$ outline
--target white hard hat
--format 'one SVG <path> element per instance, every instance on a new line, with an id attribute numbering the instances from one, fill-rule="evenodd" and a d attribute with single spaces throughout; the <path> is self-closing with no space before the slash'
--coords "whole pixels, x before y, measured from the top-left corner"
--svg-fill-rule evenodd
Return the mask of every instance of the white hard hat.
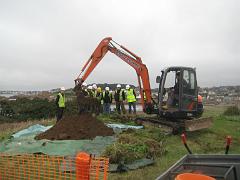
<path id="1" fill-rule="evenodd" d="M 111 89 L 108 87 L 106 87 L 105 90 L 108 91 Z"/>
<path id="2" fill-rule="evenodd" d="M 65 91 L 65 87 L 61 87 L 60 89 L 61 91 Z"/>
<path id="3" fill-rule="evenodd" d="M 83 86 L 85 86 L 86 88 L 87 84 L 88 83 L 83 82 L 82 85 Z"/>
<path id="4" fill-rule="evenodd" d="M 97 89 L 97 85 L 95 84 L 94 83 L 92 87 L 95 89 Z"/>
<path id="5" fill-rule="evenodd" d="M 91 90 L 92 90 L 93 87 L 92 86 L 88 86 L 88 89 Z"/>
<path id="6" fill-rule="evenodd" d="M 129 89 L 130 87 L 130 85 L 126 85 L 126 89 Z"/>
<path id="7" fill-rule="evenodd" d="M 121 88 L 121 85 L 119 84 L 117 84 L 117 88 Z"/>

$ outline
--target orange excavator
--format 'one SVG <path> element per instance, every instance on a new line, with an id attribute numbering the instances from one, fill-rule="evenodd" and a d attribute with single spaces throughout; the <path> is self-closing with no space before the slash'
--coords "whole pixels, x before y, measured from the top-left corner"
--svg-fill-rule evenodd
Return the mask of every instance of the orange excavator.
<path id="1" fill-rule="evenodd" d="M 94 51 L 81 70 L 79 75 L 75 80 L 75 85 L 81 85 L 88 77 L 94 69 L 107 53 L 109 51 L 115 55 L 135 69 L 138 78 L 139 90 L 141 97 L 141 102 L 144 112 L 148 114 L 157 114 L 156 118 L 137 118 L 138 122 L 146 122 L 156 123 L 172 127 L 174 131 L 185 130 L 195 130 L 209 127 L 212 123 L 211 118 L 199 118 L 203 111 L 202 101 L 198 101 L 198 89 L 195 68 L 185 67 L 169 67 L 161 71 L 161 76 L 157 76 L 156 80 L 159 85 L 157 100 L 153 100 L 151 89 L 148 70 L 146 66 L 142 61 L 140 57 L 123 46 L 114 41 L 110 36 L 102 40 Z"/>
<path id="2" fill-rule="evenodd" d="M 85 81 L 90 74 L 98 64 L 103 58 L 108 51 L 109 51 L 117 56 L 128 64 L 135 69 L 135 70 L 137 74 L 140 91 L 141 97 L 141 104 L 142 102 L 144 112 L 148 112 L 150 113 L 153 109 L 151 90 L 149 78 L 148 70 L 145 64 L 143 64 L 141 58 L 123 46 L 113 41 L 111 37 L 107 37 L 102 40 L 93 53 L 87 61 L 85 65 L 83 67 L 79 75 L 75 81 L 75 84 L 81 83 Z M 143 90 L 144 88 L 146 99 L 145 101 L 143 97 Z M 81 74 L 84 73 L 83 75 Z"/>

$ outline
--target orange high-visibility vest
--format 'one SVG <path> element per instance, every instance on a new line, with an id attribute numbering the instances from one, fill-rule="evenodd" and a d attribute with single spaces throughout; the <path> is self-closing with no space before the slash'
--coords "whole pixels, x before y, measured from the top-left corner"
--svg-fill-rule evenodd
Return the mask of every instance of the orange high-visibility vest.
<path id="1" fill-rule="evenodd" d="M 202 103 L 203 99 L 201 95 L 198 95 L 198 103 Z"/>

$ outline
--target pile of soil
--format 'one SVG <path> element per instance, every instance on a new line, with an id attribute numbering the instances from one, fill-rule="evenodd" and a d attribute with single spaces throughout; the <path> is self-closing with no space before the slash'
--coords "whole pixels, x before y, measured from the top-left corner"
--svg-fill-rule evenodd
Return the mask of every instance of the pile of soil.
<path id="1" fill-rule="evenodd" d="M 86 113 L 84 114 L 78 115 L 65 117 L 58 122 L 51 128 L 45 132 L 40 134 L 35 137 L 35 139 L 40 140 L 40 139 L 59 140 L 75 140 L 88 139 L 92 139 L 96 137 L 97 136 L 110 136 L 114 134 L 113 129 L 108 127 L 102 122 L 98 120 L 90 114 Z"/>

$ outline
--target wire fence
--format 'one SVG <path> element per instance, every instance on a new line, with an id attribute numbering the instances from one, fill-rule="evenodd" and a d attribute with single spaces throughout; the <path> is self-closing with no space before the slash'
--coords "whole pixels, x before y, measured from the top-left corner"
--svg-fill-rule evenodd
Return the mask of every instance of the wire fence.
<path id="1" fill-rule="evenodd" d="M 4 154 L 0 153 L 0 180 L 94 180 L 107 180 L 108 175 L 109 159 L 107 158 L 91 156 L 91 155 L 84 153 L 78 153 L 76 157 L 52 156 L 40 154 L 26 154 L 16 155 Z"/>

